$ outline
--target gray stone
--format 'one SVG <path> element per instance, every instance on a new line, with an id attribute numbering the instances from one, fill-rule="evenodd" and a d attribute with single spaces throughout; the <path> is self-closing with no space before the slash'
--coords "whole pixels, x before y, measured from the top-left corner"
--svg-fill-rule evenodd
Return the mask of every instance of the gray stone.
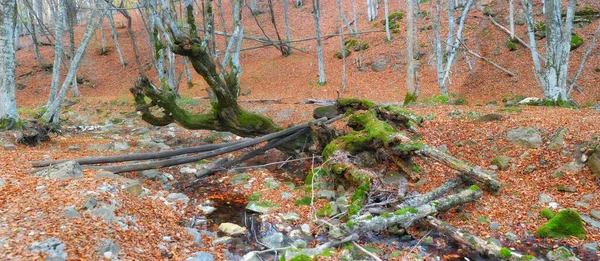
<path id="1" fill-rule="evenodd" d="M 262 243 L 264 243 L 267 247 L 272 248 L 278 248 L 282 247 L 283 239 L 284 241 L 283 234 L 279 232 L 276 232 L 262 238 Z"/>
<path id="2" fill-rule="evenodd" d="M 151 170 L 145 170 L 141 172 L 141 175 L 148 179 L 154 180 L 155 179 L 159 176 L 161 176 L 161 172 L 157 170 L 153 169 Z"/>
<path id="3" fill-rule="evenodd" d="M 548 149 L 552 150 L 556 150 L 561 149 L 564 145 L 564 136 L 568 131 L 568 129 L 564 127 L 559 127 L 553 136 L 548 146 Z"/>
<path id="4" fill-rule="evenodd" d="M 307 242 L 301 239 L 297 239 L 293 241 L 292 246 L 299 249 L 304 248 L 307 246 Z"/>
<path id="5" fill-rule="evenodd" d="M 76 145 L 72 145 L 68 147 L 67 150 L 70 151 L 81 151 L 81 147 L 80 147 Z"/>
<path id="6" fill-rule="evenodd" d="M 222 237 L 221 237 L 214 239 L 212 243 L 215 245 L 224 244 L 225 244 L 231 241 L 232 239 L 232 237 L 226 236 Z"/>
<path id="7" fill-rule="evenodd" d="M 593 228 L 600 231 L 600 222 L 596 220 L 589 216 L 585 215 L 580 215 L 582 220 L 587 224 Z"/>
<path id="8" fill-rule="evenodd" d="M 595 196 L 595 194 L 589 194 L 582 196 L 581 201 L 583 201 L 583 202 L 592 200 Z"/>
<path id="9" fill-rule="evenodd" d="M 67 259 L 68 255 L 64 250 L 65 246 L 63 242 L 58 239 L 53 237 L 41 242 L 35 241 L 29 248 L 29 250 L 35 253 L 40 252 L 48 255 L 49 256 L 44 260 L 49 261 L 63 261 Z"/>
<path id="10" fill-rule="evenodd" d="M 292 197 L 294 196 L 290 193 L 286 192 L 282 192 L 281 194 L 281 198 L 284 199 L 294 198 Z"/>
<path id="11" fill-rule="evenodd" d="M 99 255 L 108 256 L 114 256 L 119 254 L 121 249 L 119 244 L 114 242 L 113 239 L 108 238 L 110 239 L 102 238 L 104 239 L 100 239 L 100 241 L 97 247 L 96 246 L 96 251 Z M 106 254 L 109 253 L 111 254 Z"/>
<path id="12" fill-rule="evenodd" d="M 3 147 L 5 150 L 9 150 L 12 151 L 17 150 L 16 146 L 14 144 L 10 143 L 5 143 L 4 142 Z"/>
<path id="13" fill-rule="evenodd" d="M 232 236 L 241 235 L 245 233 L 246 232 L 246 228 L 240 226 L 232 223 L 221 223 L 218 228 L 220 231 Z"/>
<path id="14" fill-rule="evenodd" d="M 579 207 L 580 208 L 586 208 L 586 209 L 590 207 L 590 204 L 583 202 L 578 202 L 580 201 L 576 202 L 575 201 L 575 206 Z"/>
<path id="15" fill-rule="evenodd" d="M 139 197 L 144 191 L 143 187 L 137 182 L 132 182 L 125 185 L 124 186 L 124 190 L 128 192 L 130 194 L 135 197 Z"/>
<path id="16" fill-rule="evenodd" d="M 35 173 L 34 176 L 47 178 L 50 179 L 78 179 L 84 177 L 82 168 L 79 164 L 74 161 L 69 161 L 54 165 L 48 168 Z"/>
<path id="17" fill-rule="evenodd" d="M 547 194 L 541 194 L 540 193 L 538 202 L 543 203 L 549 203 L 553 201 L 551 200 L 553 200 L 551 196 Z"/>
<path id="18" fill-rule="evenodd" d="M 591 218 L 592 217 L 596 219 L 600 220 L 600 210 L 596 209 L 594 209 L 590 211 Z"/>
<path id="19" fill-rule="evenodd" d="M 531 149 L 540 147 L 543 143 L 539 133 L 536 129 L 532 128 L 519 128 L 517 129 L 509 130 L 507 133 L 506 138 L 508 141 L 520 147 L 527 148 Z"/>
<path id="20" fill-rule="evenodd" d="M 317 191 L 317 196 L 319 199 L 323 199 L 330 200 L 330 201 L 335 199 L 336 195 L 335 191 L 322 189 L 322 190 Z"/>
<path id="21" fill-rule="evenodd" d="M 503 171 L 508 169 L 509 167 L 509 162 L 513 159 L 507 156 L 502 155 L 496 157 L 492 160 L 492 164 L 498 167 L 499 170 Z"/>
<path id="22" fill-rule="evenodd" d="M 402 183 L 406 182 L 407 178 L 406 180 L 407 175 L 403 173 L 401 173 L 397 171 L 390 171 L 388 172 L 387 172 L 384 178 L 383 178 L 386 183 Z"/>
<path id="23" fill-rule="evenodd" d="M 568 248 L 562 246 L 552 251 L 549 251 L 546 256 L 549 260 L 580 260 L 575 258 L 575 257 Z"/>
<path id="24" fill-rule="evenodd" d="M 186 261 L 214 261 L 214 257 L 212 254 L 205 252 L 195 252 L 194 254 L 186 259 Z"/>
<path id="25" fill-rule="evenodd" d="M 4 179 L 0 178 L 0 189 L 6 185 L 6 181 Z"/>
<path id="26" fill-rule="evenodd" d="M 216 208 L 211 206 L 198 206 L 198 209 L 202 211 L 204 215 L 209 215 L 215 211 L 216 211 Z"/>
<path id="27" fill-rule="evenodd" d="M 561 171 L 557 170 L 558 171 L 554 171 L 551 175 L 551 178 L 555 178 L 555 179 L 564 177 L 565 173 Z"/>
<path id="28" fill-rule="evenodd" d="M 335 117 L 339 114 L 337 110 L 337 106 L 333 105 L 328 105 L 330 106 L 322 106 L 318 107 L 313 110 L 313 117 L 314 119 L 318 119 L 324 117 L 331 119 Z"/>
<path id="29" fill-rule="evenodd" d="M 499 229 L 500 228 L 499 224 L 495 222 L 491 222 L 490 225 L 490 229 L 494 231 Z"/>
<path id="30" fill-rule="evenodd" d="M 242 173 L 244 174 L 239 174 L 234 176 L 230 179 L 230 183 L 233 185 L 237 185 L 245 183 L 249 180 L 249 175 L 246 173 Z"/>
<path id="31" fill-rule="evenodd" d="M 286 221 L 289 221 L 300 220 L 300 216 L 297 213 L 293 212 L 287 212 L 289 213 L 282 214 L 282 218 Z"/>
<path id="32" fill-rule="evenodd" d="M 46 186 L 42 185 L 40 186 L 38 186 L 34 189 L 37 191 L 45 191 L 46 190 Z"/>
<path id="33" fill-rule="evenodd" d="M 69 207 L 65 207 L 63 214 L 65 216 L 69 218 L 80 218 L 81 216 L 81 214 L 72 206 L 67 206 Z"/>
<path id="34" fill-rule="evenodd" d="M 518 238 L 517 235 L 511 232 L 506 232 L 505 235 L 507 241 L 513 242 L 517 241 Z"/>
<path id="35" fill-rule="evenodd" d="M 195 174 L 199 171 L 197 169 L 188 167 L 183 167 L 179 169 L 180 173 L 185 174 Z"/>
<path id="36" fill-rule="evenodd" d="M 272 178 L 266 178 L 265 181 L 265 187 L 269 189 L 274 189 L 279 187 L 279 182 Z"/>
<path id="37" fill-rule="evenodd" d="M 528 166 L 524 169 L 524 173 L 527 174 L 531 174 L 536 168 L 536 166 L 534 165 L 530 165 Z"/>
<path id="38" fill-rule="evenodd" d="M 271 209 L 270 205 L 265 203 L 266 202 L 260 202 L 252 201 L 247 204 L 246 209 L 249 210 L 259 213 L 265 214 L 270 212 L 271 210 Z"/>
<path id="39" fill-rule="evenodd" d="M 563 192 L 567 192 L 572 193 L 577 192 L 577 188 L 572 186 L 564 186 L 562 185 L 557 187 L 557 190 Z"/>
<path id="40" fill-rule="evenodd" d="M 244 255 L 241 259 L 241 261 L 262 261 L 262 257 L 261 259 L 256 252 L 248 252 L 248 253 Z"/>
<path id="41" fill-rule="evenodd" d="M 355 164 L 365 168 L 373 168 L 377 166 L 378 162 L 376 158 L 374 153 L 364 151 L 366 152 L 361 152 L 356 155 L 355 156 Z"/>
<path id="42" fill-rule="evenodd" d="M 172 202 L 175 201 L 183 201 L 186 205 L 189 201 L 190 200 L 188 196 L 182 193 L 170 193 L 166 198 L 167 200 Z"/>
<path id="43" fill-rule="evenodd" d="M 589 243 L 583 244 L 583 247 L 584 251 L 589 253 L 593 255 L 595 255 L 598 251 L 598 243 L 596 242 L 591 242 L 593 243 Z"/>
<path id="44" fill-rule="evenodd" d="M 388 60 L 386 59 L 380 59 L 380 60 L 371 63 L 371 69 L 376 72 L 380 72 L 384 70 L 388 64 Z"/>
<path id="45" fill-rule="evenodd" d="M 294 258 L 300 255 L 304 255 L 309 257 L 312 258 L 320 254 L 324 251 L 324 248 L 304 248 L 306 249 L 302 249 L 299 251 L 295 249 L 289 249 L 285 250 L 285 258 L 289 260 Z"/>
<path id="46" fill-rule="evenodd" d="M 563 165 L 559 168 L 558 169 L 559 171 L 563 171 L 571 173 L 576 173 L 583 169 L 584 165 L 578 162 L 574 161 Z"/>
<path id="47" fill-rule="evenodd" d="M 114 150 L 117 151 L 125 151 L 130 150 L 130 147 L 128 143 L 126 142 L 115 142 L 114 145 Z"/>
<path id="48" fill-rule="evenodd" d="M 92 144 L 87 146 L 86 149 L 89 150 L 104 151 L 108 151 L 112 149 L 112 145 L 109 143 L 106 143 L 102 144 Z"/>
<path id="49" fill-rule="evenodd" d="M 591 171 L 596 177 L 596 178 L 600 180 L 600 153 L 596 152 L 595 152 L 588 158 L 587 163 L 588 166 Z"/>
<path id="50" fill-rule="evenodd" d="M 103 219 L 108 223 L 110 223 L 117 220 L 117 218 L 114 212 L 117 208 L 114 206 L 103 203 L 101 205 L 95 208 L 94 208 L 90 211 L 92 215 L 99 217 Z"/>
<path id="51" fill-rule="evenodd" d="M 193 237 L 193 241 L 194 245 L 198 247 L 202 247 L 203 246 L 202 239 L 202 234 L 195 228 L 186 227 L 185 229 L 187 233 L 191 235 Z"/>

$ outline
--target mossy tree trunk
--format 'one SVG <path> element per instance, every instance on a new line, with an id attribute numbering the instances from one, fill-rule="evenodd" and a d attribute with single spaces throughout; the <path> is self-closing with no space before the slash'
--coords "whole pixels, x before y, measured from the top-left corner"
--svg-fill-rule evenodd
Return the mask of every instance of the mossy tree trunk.
<path id="1" fill-rule="evenodd" d="M 154 125 L 164 125 L 175 122 L 188 129 L 204 129 L 222 131 L 228 131 L 238 135 L 246 137 L 262 135 L 281 130 L 282 128 L 266 117 L 246 111 L 239 106 L 237 99 L 240 87 L 239 78 L 239 67 L 230 64 L 230 71 L 226 72 L 224 68 L 218 71 L 215 59 L 209 49 L 211 33 L 205 33 L 204 39 L 200 39 L 195 24 L 192 2 L 186 0 L 187 21 L 190 26 L 189 35 L 183 35 L 168 14 L 161 16 L 169 26 L 169 33 L 173 36 L 173 40 L 163 43 L 170 46 L 173 53 L 187 57 L 195 71 L 200 74 L 209 86 L 208 90 L 212 107 L 211 113 L 205 114 L 196 114 L 188 112 L 176 104 L 176 95 L 168 88 L 164 91 L 157 88 L 144 76 L 139 79 L 135 87 L 131 90 L 134 95 L 138 109 L 142 114 L 142 118 L 147 122 Z M 154 115 L 151 110 L 152 107 L 159 107 L 163 112 L 164 116 L 160 117 Z M 208 1 L 207 15 L 212 15 L 212 1 Z M 206 32 L 210 31 L 213 25 L 208 25 Z M 150 98 L 150 103 L 146 102 L 145 98 Z M 163 24 L 161 28 L 167 28 Z"/>

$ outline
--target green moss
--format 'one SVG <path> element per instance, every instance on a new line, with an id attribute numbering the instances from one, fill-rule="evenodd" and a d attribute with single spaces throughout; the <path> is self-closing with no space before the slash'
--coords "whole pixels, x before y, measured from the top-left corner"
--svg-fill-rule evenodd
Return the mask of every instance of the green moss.
<path id="1" fill-rule="evenodd" d="M 566 209 L 568 210 L 563 210 L 558 213 L 543 226 L 539 228 L 536 232 L 538 236 L 542 237 L 559 238 L 568 238 L 574 236 L 580 239 L 585 239 L 585 229 L 583 223 L 579 214 L 578 211 Z"/>
<path id="2" fill-rule="evenodd" d="M 362 207 L 363 204 L 370 187 L 370 180 L 364 182 L 360 185 L 357 188 L 355 192 L 352 196 L 351 199 L 351 203 L 349 207 L 348 208 L 348 217 L 350 218 L 358 213 Z"/>
<path id="3" fill-rule="evenodd" d="M 450 98 L 448 96 L 441 94 L 429 98 L 425 98 L 423 101 L 424 103 L 431 104 L 447 104 L 450 102 Z"/>
<path id="4" fill-rule="evenodd" d="M 385 218 L 390 217 L 394 216 L 393 215 L 387 212 L 383 212 L 385 213 L 380 214 L 380 217 L 384 217 Z"/>
<path id="5" fill-rule="evenodd" d="M 304 196 L 306 197 L 302 197 L 302 198 L 295 201 L 295 205 L 297 206 L 306 205 L 310 205 L 312 201 L 312 198 L 309 196 Z"/>
<path id="6" fill-rule="evenodd" d="M 290 261 L 312 261 L 313 259 L 308 256 L 304 254 L 301 254 L 291 259 Z"/>
<path id="7" fill-rule="evenodd" d="M 329 217 L 334 215 L 335 213 L 335 208 L 334 210 L 329 202 L 328 204 L 323 207 L 319 210 L 317 212 L 317 216 L 320 217 Z"/>
<path id="8" fill-rule="evenodd" d="M 453 101 L 453 104 L 456 105 L 467 105 L 468 103 L 468 102 L 465 97 L 459 97 Z"/>
<path id="9" fill-rule="evenodd" d="M 388 20 L 392 21 L 393 20 L 399 20 L 403 18 L 403 13 L 401 12 L 396 12 L 394 13 L 390 13 L 392 14 L 388 15 Z"/>
<path id="10" fill-rule="evenodd" d="M 507 45 L 507 47 L 509 50 L 510 51 L 516 51 L 517 49 L 517 44 L 512 41 L 509 41 Z"/>
<path id="11" fill-rule="evenodd" d="M 258 201 L 260 198 L 260 193 L 256 192 L 252 194 L 251 194 L 248 199 L 250 201 Z"/>
<path id="12" fill-rule="evenodd" d="M 356 223 L 352 221 L 348 221 L 347 223 L 346 221 L 346 226 L 350 228 L 354 228 L 352 227 L 356 226 Z"/>
<path id="13" fill-rule="evenodd" d="M 334 57 L 338 59 L 346 58 L 352 54 L 351 50 L 346 47 L 341 51 L 339 51 L 334 54 Z"/>
<path id="14" fill-rule="evenodd" d="M 540 215 L 540 216 L 545 218 L 549 220 L 550 219 L 551 219 L 556 215 L 553 211 L 548 208 L 545 208 L 541 210 Z"/>
<path id="15" fill-rule="evenodd" d="M 521 108 L 520 108 L 517 106 L 506 106 L 508 107 L 499 108 L 498 111 L 505 112 L 513 113 L 514 112 L 520 112 L 518 113 L 522 112 Z"/>
<path id="16" fill-rule="evenodd" d="M 478 191 L 479 190 L 481 189 L 476 185 L 473 185 L 469 187 L 469 191 L 470 190 L 474 192 Z"/>
<path id="17" fill-rule="evenodd" d="M 396 215 L 404 215 L 408 213 L 412 213 L 414 214 L 418 213 L 418 210 L 414 208 L 404 208 L 402 209 L 397 210 L 393 213 Z"/>
<path id="18" fill-rule="evenodd" d="M 535 258 L 534 256 L 530 255 L 525 255 L 520 258 L 518 259 L 521 260 L 534 260 Z"/>
<path id="19" fill-rule="evenodd" d="M 503 248 L 500 249 L 499 253 L 500 257 L 504 259 L 508 259 L 512 256 L 512 252 L 508 249 L 503 247 Z"/>
<path id="20" fill-rule="evenodd" d="M 576 49 L 582 45 L 583 45 L 584 41 L 583 38 L 576 34 L 573 34 L 572 37 L 570 44 L 570 50 L 572 51 Z"/>
<path id="21" fill-rule="evenodd" d="M 415 94 L 410 94 L 412 93 L 407 92 L 404 99 L 403 104 L 405 106 L 406 106 L 413 103 L 417 101 L 418 96 L 415 92 Z"/>

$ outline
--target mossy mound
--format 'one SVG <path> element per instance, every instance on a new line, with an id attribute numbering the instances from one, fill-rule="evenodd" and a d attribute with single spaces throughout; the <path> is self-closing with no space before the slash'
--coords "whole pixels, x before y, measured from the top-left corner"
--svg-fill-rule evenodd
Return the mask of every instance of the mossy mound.
<path id="1" fill-rule="evenodd" d="M 540 212 L 540 216 L 545 218 L 549 220 L 553 218 L 556 214 L 551 210 L 547 208 L 545 208 Z"/>
<path id="2" fill-rule="evenodd" d="M 582 45 L 583 45 L 584 41 L 583 38 L 576 34 L 573 34 L 571 39 L 570 46 L 570 51 L 572 51 L 576 49 Z"/>
<path id="3" fill-rule="evenodd" d="M 560 238 L 569 238 L 572 236 L 576 237 L 580 239 L 585 239 L 585 229 L 581 218 L 578 212 L 574 210 L 563 210 L 558 213 L 553 217 L 543 226 L 539 228 L 536 232 L 537 235 L 541 237 Z"/>

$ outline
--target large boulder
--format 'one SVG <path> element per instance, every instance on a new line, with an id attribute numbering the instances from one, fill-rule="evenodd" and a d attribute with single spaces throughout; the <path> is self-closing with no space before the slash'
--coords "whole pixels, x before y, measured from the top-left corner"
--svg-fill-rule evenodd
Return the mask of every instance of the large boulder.
<path id="1" fill-rule="evenodd" d="M 556 150 L 561 149 L 564 145 L 564 136 L 568 131 L 568 129 L 564 127 L 560 127 L 562 128 L 557 129 L 551 140 L 549 146 L 548 144 L 548 149 L 552 150 Z"/>
<path id="2" fill-rule="evenodd" d="M 536 129 L 532 128 L 518 128 L 516 129 L 510 130 L 507 132 L 506 139 L 510 142 L 520 147 L 527 148 L 531 149 L 540 147 L 543 143 L 539 133 Z"/>
<path id="3" fill-rule="evenodd" d="M 65 244 L 56 238 L 50 238 L 42 242 L 35 242 L 29 247 L 30 251 L 35 252 L 33 253 L 40 252 L 48 255 L 45 260 L 48 261 L 63 261 L 67 259 L 68 255 L 64 250 Z"/>
<path id="4" fill-rule="evenodd" d="M 595 153 L 591 155 L 588 159 L 587 164 L 590 169 L 595 176 L 597 177 L 598 181 L 600 181 L 600 153 L 596 152 Z"/>
<path id="5" fill-rule="evenodd" d="M 82 168 L 77 162 L 73 161 L 68 161 L 55 165 L 51 166 L 45 169 L 35 173 L 34 176 L 42 177 L 50 179 L 78 179 L 84 177 Z"/>

